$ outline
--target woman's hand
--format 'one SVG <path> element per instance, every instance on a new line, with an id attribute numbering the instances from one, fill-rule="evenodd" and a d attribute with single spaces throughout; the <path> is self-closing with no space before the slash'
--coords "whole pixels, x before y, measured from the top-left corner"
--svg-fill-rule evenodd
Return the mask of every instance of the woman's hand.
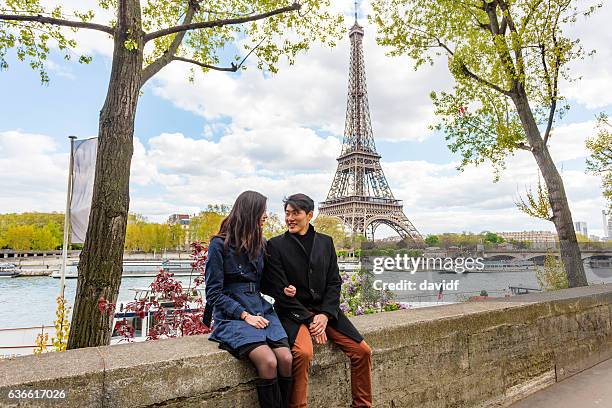
<path id="1" fill-rule="evenodd" d="M 243 312 L 247 315 L 243 319 L 246 323 L 256 328 L 262 329 L 267 327 L 269 325 L 269 321 L 263 317 L 261 316 L 256 316 L 246 313 L 248 312 Z"/>
<path id="2" fill-rule="evenodd" d="M 293 285 L 289 285 L 289 286 L 284 288 L 283 290 L 286 296 L 290 297 L 294 297 L 296 294 L 296 289 Z"/>

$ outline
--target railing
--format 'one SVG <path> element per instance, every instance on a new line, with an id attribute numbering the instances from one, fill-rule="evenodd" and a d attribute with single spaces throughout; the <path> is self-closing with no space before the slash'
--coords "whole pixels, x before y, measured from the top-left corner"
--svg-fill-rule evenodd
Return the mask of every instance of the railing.
<path id="1" fill-rule="evenodd" d="M 511 286 L 509 288 L 511 291 L 513 295 L 518 295 L 527 294 L 531 292 L 540 292 L 543 290 L 541 289 L 531 288 Z"/>
<path id="2" fill-rule="evenodd" d="M 333 205 L 337 203 L 344 203 L 353 201 L 362 202 L 367 202 L 379 204 L 402 205 L 404 201 L 391 198 L 376 198 L 372 197 L 352 196 L 347 197 L 329 199 L 319 204 L 327 206 Z"/>
<path id="3" fill-rule="evenodd" d="M 402 298 L 402 300 L 397 300 L 401 303 L 408 303 L 412 301 L 417 302 L 428 301 L 432 300 L 437 301 L 441 301 L 445 297 L 454 297 L 457 302 L 465 301 L 469 299 L 469 297 L 478 296 L 483 292 L 481 291 L 466 291 L 460 292 L 450 291 L 444 292 L 443 290 L 441 298 L 439 292 L 431 293 L 426 293 L 410 295 Z M 490 297 L 503 297 L 508 295 L 507 290 L 501 289 L 495 290 L 486 290 L 487 296 Z M 489 296 L 492 294 L 497 294 L 502 296 Z"/>
<path id="4" fill-rule="evenodd" d="M 14 333 L 18 335 L 19 332 L 23 332 L 22 335 L 29 331 L 34 340 L 39 333 L 36 331 L 40 330 L 40 334 L 44 335 L 46 329 L 55 329 L 55 326 L 49 326 L 41 325 L 39 326 L 26 327 L 6 328 L 0 328 L 0 339 L 7 337 Z M 20 344 L 15 345 L 0 345 L 0 350 L 5 349 L 5 350 L 18 349 L 34 348 L 39 347 L 35 344 L 29 345 Z M 51 347 L 54 345 L 51 343 L 46 345 L 47 347 Z M 52 330 L 47 331 L 48 334 L 52 333 Z M 8 335 L 4 336 L 5 332 Z"/>

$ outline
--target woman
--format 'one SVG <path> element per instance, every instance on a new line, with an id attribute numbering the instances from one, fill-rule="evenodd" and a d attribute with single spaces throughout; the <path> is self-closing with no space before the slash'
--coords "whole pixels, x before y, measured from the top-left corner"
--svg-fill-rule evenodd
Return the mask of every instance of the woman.
<path id="1" fill-rule="evenodd" d="M 207 306 L 213 306 L 214 330 L 208 339 L 218 342 L 220 348 L 227 350 L 238 359 L 248 358 L 255 366 L 258 373 L 257 390 L 260 406 L 267 408 L 279 408 L 287 406 L 291 387 L 292 357 L 286 334 L 271 304 L 264 299 L 259 291 L 264 261 L 264 248 L 265 242 L 262 229 L 266 219 L 266 197 L 254 191 L 245 191 L 238 196 L 229 215 L 222 221 L 219 232 L 211 241 L 209 245 L 205 271 L 206 293 Z"/>

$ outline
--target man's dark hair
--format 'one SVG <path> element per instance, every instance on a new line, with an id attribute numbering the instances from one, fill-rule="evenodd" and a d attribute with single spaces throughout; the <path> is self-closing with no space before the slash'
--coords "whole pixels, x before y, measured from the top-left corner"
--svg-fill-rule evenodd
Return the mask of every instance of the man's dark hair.
<path id="1" fill-rule="evenodd" d="M 284 206 L 285 211 L 288 205 L 292 205 L 291 206 L 296 209 L 305 211 L 307 213 L 314 211 L 314 201 L 310 197 L 306 195 L 301 193 L 291 195 L 283 200 Z"/>

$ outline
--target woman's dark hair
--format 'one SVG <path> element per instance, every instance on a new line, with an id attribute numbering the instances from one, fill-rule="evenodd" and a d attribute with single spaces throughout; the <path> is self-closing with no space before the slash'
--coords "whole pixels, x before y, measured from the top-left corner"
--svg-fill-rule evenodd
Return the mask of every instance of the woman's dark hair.
<path id="1" fill-rule="evenodd" d="M 304 210 L 307 214 L 312 211 L 314 211 L 314 201 L 308 196 L 302 193 L 299 193 L 291 195 L 283 200 L 284 206 L 284 210 L 286 210 L 288 204 L 294 208 L 300 210 Z"/>
<path id="2" fill-rule="evenodd" d="M 217 236 L 223 239 L 226 247 L 230 244 L 235 245 L 238 251 L 244 249 L 248 254 L 250 259 L 255 259 L 259 254 L 264 245 L 264 240 L 263 233 L 260 221 L 266 209 L 267 198 L 258 192 L 252 191 L 245 191 L 238 196 L 229 214 L 222 222 Z"/>

